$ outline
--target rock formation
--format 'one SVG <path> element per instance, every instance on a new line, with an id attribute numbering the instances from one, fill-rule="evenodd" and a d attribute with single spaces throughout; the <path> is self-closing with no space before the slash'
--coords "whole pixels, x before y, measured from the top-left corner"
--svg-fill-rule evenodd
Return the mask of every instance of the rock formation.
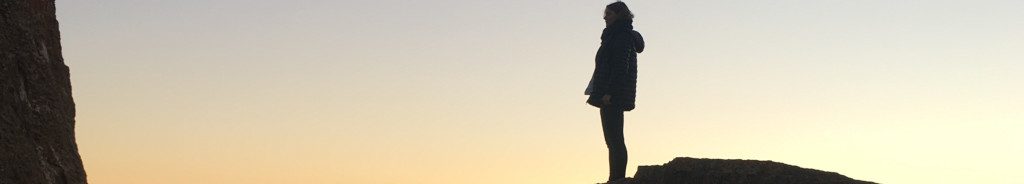
<path id="1" fill-rule="evenodd" d="M 749 184 L 753 183 L 762 184 L 872 184 L 873 182 L 855 180 L 837 173 L 804 168 L 771 161 L 744 160 L 701 159 L 695 158 L 679 157 L 663 165 L 645 166 L 640 166 L 633 178 L 628 178 L 624 181 L 612 182 L 608 184 Z"/>
<path id="2" fill-rule="evenodd" d="M 58 25 L 56 18 L 54 0 L 0 0 L 0 184 L 44 184 L 86 183 L 86 178 L 75 140 L 74 129 L 75 108 L 72 98 L 68 67 L 63 63 Z"/>

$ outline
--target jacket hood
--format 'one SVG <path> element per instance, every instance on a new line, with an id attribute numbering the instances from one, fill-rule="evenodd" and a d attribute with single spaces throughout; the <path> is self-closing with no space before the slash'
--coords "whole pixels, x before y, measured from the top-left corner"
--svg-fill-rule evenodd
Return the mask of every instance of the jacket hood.
<path id="1" fill-rule="evenodd" d="M 637 53 L 639 53 L 643 52 L 645 45 L 644 40 L 641 34 L 638 32 L 634 30 L 631 31 L 634 41 L 634 48 L 636 49 Z"/>
<path id="2" fill-rule="evenodd" d="M 626 21 L 616 22 L 612 24 L 607 26 L 602 32 L 601 38 L 602 40 L 602 45 L 606 43 L 603 43 L 608 40 L 615 35 L 627 33 L 632 34 L 630 35 L 633 39 L 634 43 L 633 47 L 636 49 L 637 53 L 641 53 L 644 50 L 645 44 L 641 34 L 633 29 L 632 22 L 631 20 Z"/>

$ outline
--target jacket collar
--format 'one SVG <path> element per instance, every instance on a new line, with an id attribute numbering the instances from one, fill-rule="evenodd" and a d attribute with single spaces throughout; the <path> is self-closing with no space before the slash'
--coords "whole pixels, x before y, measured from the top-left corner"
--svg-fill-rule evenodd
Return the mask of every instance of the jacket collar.
<path id="1" fill-rule="evenodd" d="M 610 25 L 607 26 L 603 31 L 601 37 L 602 40 L 606 40 L 612 36 L 616 34 L 624 31 L 631 30 L 633 29 L 632 22 L 631 20 L 620 20 L 615 22 L 614 22 Z"/>

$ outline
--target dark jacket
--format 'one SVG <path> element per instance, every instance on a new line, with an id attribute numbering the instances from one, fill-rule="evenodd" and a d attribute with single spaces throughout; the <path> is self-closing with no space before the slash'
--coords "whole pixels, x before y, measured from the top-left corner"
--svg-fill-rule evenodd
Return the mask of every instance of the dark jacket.
<path id="1" fill-rule="evenodd" d="M 588 101 L 600 100 L 605 94 L 611 95 L 611 106 L 629 111 L 635 108 L 637 73 L 637 54 L 643 51 L 644 47 L 644 41 L 639 32 L 632 30 L 632 21 L 619 21 L 605 28 L 601 36 L 601 45 L 597 53 L 595 61 L 595 69 L 592 77 L 590 95 Z"/>

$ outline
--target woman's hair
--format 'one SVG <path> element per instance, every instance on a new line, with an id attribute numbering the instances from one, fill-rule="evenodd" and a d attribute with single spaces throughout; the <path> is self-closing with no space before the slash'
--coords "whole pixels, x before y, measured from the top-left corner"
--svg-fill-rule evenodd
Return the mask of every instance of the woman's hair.
<path id="1" fill-rule="evenodd" d="M 617 1 L 606 6 L 607 9 L 612 11 L 613 12 L 618 16 L 618 20 L 625 20 L 631 22 L 632 22 L 634 16 L 625 3 L 620 1 Z"/>

